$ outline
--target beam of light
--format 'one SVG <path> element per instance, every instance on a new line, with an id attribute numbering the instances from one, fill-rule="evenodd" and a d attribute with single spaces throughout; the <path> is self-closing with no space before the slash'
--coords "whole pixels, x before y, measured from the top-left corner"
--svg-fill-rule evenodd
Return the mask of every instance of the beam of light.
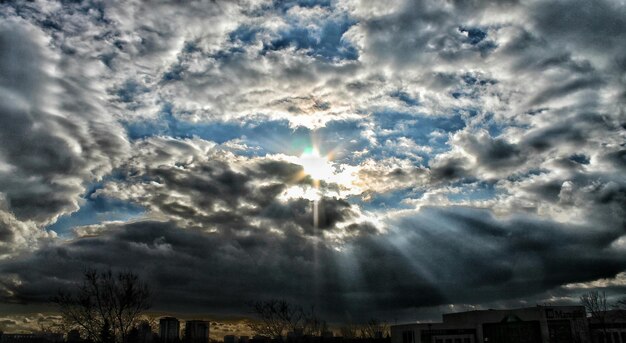
<path id="1" fill-rule="evenodd" d="M 321 281 L 319 247 L 322 232 L 320 230 L 320 205 L 320 201 L 323 197 L 323 189 L 320 188 L 320 181 L 331 182 L 335 176 L 334 169 L 327 156 L 321 156 L 317 147 L 317 140 L 314 134 L 312 138 L 313 143 L 311 147 L 305 150 L 296 162 L 303 167 L 304 174 L 310 176 L 313 180 L 313 185 L 318 192 L 319 198 L 313 200 L 312 204 L 314 237 L 313 246 L 313 272 L 314 302 L 317 306 L 320 300 Z"/>
<path id="2" fill-rule="evenodd" d="M 314 235 L 311 237 L 312 259 L 312 268 L 311 273 L 314 298 L 313 303 L 318 304 L 323 295 L 321 293 L 324 276 L 321 255 L 321 247 L 326 247 L 327 232 L 322 230 L 323 222 L 324 204 L 323 197 L 333 194 L 340 196 L 339 192 L 346 191 L 350 192 L 354 191 L 354 181 L 356 168 L 332 162 L 333 158 L 341 155 L 342 145 L 337 143 L 332 150 L 320 149 L 321 144 L 316 134 L 312 131 L 310 145 L 302 151 L 300 155 L 283 155 L 282 158 L 286 161 L 302 166 L 302 170 L 291 178 L 287 183 L 293 185 L 286 190 L 284 195 L 286 199 L 298 197 L 307 199 L 311 201 L 311 222 Z M 282 150 L 288 152 L 291 148 L 283 145 Z M 339 187 L 333 186 L 329 188 L 325 185 L 335 184 Z M 307 178 L 310 179 L 306 182 L 300 182 Z"/>
<path id="3" fill-rule="evenodd" d="M 314 228 L 317 235 L 317 231 L 319 228 L 319 200 L 314 200 L 313 203 L 313 222 Z"/>
<path id="4" fill-rule="evenodd" d="M 334 170 L 327 157 L 320 155 L 316 146 L 314 146 L 305 150 L 296 162 L 302 166 L 304 174 L 310 176 L 313 180 L 314 187 L 318 190 L 319 198 L 313 200 L 313 225 L 317 237 L 319 226 L 319 200 L 324 196 L 321 194 L 320 181 L 330 181 L 334 175 Z"/>

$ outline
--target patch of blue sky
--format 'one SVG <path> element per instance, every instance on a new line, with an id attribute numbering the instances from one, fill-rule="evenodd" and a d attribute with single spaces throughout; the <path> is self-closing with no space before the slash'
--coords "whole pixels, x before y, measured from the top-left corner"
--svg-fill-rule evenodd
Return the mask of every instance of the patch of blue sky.
<path id="1" fill-rule="evenodd" d="M 503 133 L 506 126 L 503 124 L 498 123 L 494 122 L 489 122 L 486 124 L 486 128 L 489 133 L 490 136 L 496 138 L 500 136 Z"/>
<path id="2" fill-rule="evenodd" d="M 82 198 L 82 203 L 78 211 L 67 215 L 62 216 L 54 223 L 49 226 L 45 229 L 55 231 L 60 237 L 67 237 L 72 233 L 72 229 L 78 226 L 90 225 L 97 224 L 108 221 L 125 221 L 139 217 L 145 213 L 145 209 L 142 207 L 133 203 L 103 196 L 95 196 L 94 193 L 103 186 L 103 181 L 91 185 L 86 193 Z"/>
<path id="3" fill-rule="evenodd" d="M 459 27 L 459 31 L 462 33 L 466 34 L 468 43 L 473 45 L 477 45 L 487 37 L 487 32 L 479 28 L 475 27 Z"/>
<path id="4" fill-rule="evenodd" d="M 496 120 L 492 112 L 488 112 L 484 114 L 484 118 L 483 122 L 481 126 L 486 130 L 487 130 L 490 136 L 495 138 L 503 134 L 504 130 L 511 125 L 500 121 Z"/>
<path id="5" fill-rule="evenodd" d="M 322 155 L 333 153 L 333 160 L 340 162 L 351 162 L 352 152 L 360 150 L 368 145 L 369 141 L 361 135 L 361 129 L 358 121 L 345 121 L 341 120 L 328 122 L 325 126 L 314 131 L 304 127 L 291 128 L 287 120 L 269 121 L 258 123 L 250 123 L 240 126 L 238 138 L 248 145 L 261 148 L 262 153 L 281 153 L 289 155 L 298 156 L 315 145 Z"/>
<path id="6" fill-rule="evenodd" d="M 496 84 L 497 80 L 486 78 L 481 75 L 470 73 L 466 73 L 460 76 L 462 82 L 460 83 L 459 87 L 451 91 L 450 94 L 453 98 L 457 99 L 464 98 L 476 99 L 480 97 L 482 89 L 488 86 Z"/>
<path id="7" fill-rule="evenodd" d="M 126 104 L 126 107 L 132 110 L 137 108 L 141 105 L 137 103 L 137 97 L 141 95 L 150 91 L 150 89 L 135 80 L 128 79 L 118 87 L 109 89 L 109 94 L 115 96 L 116 100 L 125 104 Z"/>
<path id="8" fill-rule="evenodd" d="M 471 95 L 471 93 L 467 91 L 461 90 L 455 90 L 450 93 L 450 94 L 453 98 L 458 99 Z"/>
<path id="9" fill-rule="evenodd" d="M 476 87 L 470 86 L 466 86 L 464 87 L 460 87 L 455 89 L 450 92 L 450 96 L 456 99 L 466 98 L 469 99 L 477 99 L 481 97 L 481 91 Z"/>
<path id="10" fill-rule="evenodd" d="M 309 26 L 300 26 L 301 24 L 294 22 L 288 27 L 278 32 L 278 37 L 264 44 L 264 51 L 268 51 L 279 50 L 292 47 L 298 50 L 306 50 L 308 55 L 318 58 L 331 61 L 342 60 L 355 60 L 359 58 L 358 50 L 348 42 L 342 39 L 343 34 L 357 22 L 347 16 L 340 16 L 327 19 L 320 23 L 320 27 L 316 28 Z"/>
<path id="11" fill-rule="evenodd" d="M 184 113 L 176 113 L 172 105 L 166 104 L 157 119 L 149 121 L 126 122 L 125 125 L 130 139 L 135 140 L 153 136 L 168 136 L 176 138 L 189 138 L 196 137 L 220 144 L 237 139 L 251 148 L 237 153 L 250 156 L 263 156 L 267 154 L 281 153 L 296 156 L 316 144 L 321 154 L 333 153 L 333 160 L 343 163 L 356 164 L 366 158 L 375 158 L 396 157 L 403 158 L 419 156 L 422 165 L 427 165 L 431 156 L 448 150 L 447 142 L 449 134 L 465 128 L 464 112 L 458 111 L 442 116 L 423 115 L 393 111 L 381 111 L 373 113 L 370 118 L 377 129 L 377 139 L 379 144 L 373 145 L 363 133 L 364 127 L 359 120 L 340 120 L 328 122 L 325 126 L 314 131 L 304 127 L 293 128 L 287 120 L 255 121 L 238 121 L 192 122 L 184 120 Z M 406 138 L 418 145 L 426 148 L 415 151 L 406 151 L 393 146 Z M 367 154 L 357 155 L 353 152 L 367 150 Z"/>
<path id="12" fill-rule="evenodd" d="M 244 124 L 238 128 L 238 138 L 248 145 L 261 148 L 261 153 L 281 153 L 289 155 L 300 155 L 305 150 L 311 147 L 312 143 L 311 136 L 311 132 L 308 128 L 302 127 L 291 128 L 287 120 L 277 120 L 273 121 L 264 121 L 259 123 L 253 122 Z"/>
<path id="13" fill-rule="evenodd" d="M 202 50 L 195 41 L 185 41 L 182 51 L 184 53 L 188 53 L 201 52 Z"/>
<path id="14" fill-rule="evenodd" d="M 580 164 L 584 164 L 585 165 L 590 163 L 590 157 L 584 154 L 574 154 L 569 157 L 569 160 L 573 161 Z"/>
<path id="15" fill-rule="evenodd" d="M 458 115 L 462 117 L 463 119 L 476 117 L 480 112 L 481 111 L 477 108 L 473 107 L 462 107 L 464 108 L 458 107 L 460 108 L 454 108 L 452 111 L 453 115 Z"/>
<path id="16" fill-rule="evenodd" d="M 357 205 L 364 211 L 384 211 L 390 209 L 398 210 L 399 209 L 409 209 L 415 207 L 403 200 L 410 199 L 420 198 L 424 193 L 420 191 L 416 191 L 407 187 L 406 189 L 402 189 L 383 193 L 374 193 L 370 194 L 370 198 L 368 200 L 364 200 L 361 196 L 355 196 L 348 199 L 350 203 Z"/>
<path id="17" fill-rule="evenodd" d="M 255 41 L 259 32 L 261 32 L 261 28 L 248 25 L 241 25 L 234 30 L 229 33 L 229 40 L 232 42 L 239 42 L 245 44 L 251 43 Z"/>
<path id="18" fill-rule="evenodd" d="M 175 63 L 165 72 L 163 73 L 162 80 L 163 81 L 167 82 L 168 81 L 178 81 L 182 80 L 182 74 L 185 70 L 185 69 L 181 63 Z"/>
<path id="19" fill-rule="evenodd" d="M 115 89 L 114 93 L 119 101 L 126 103 L 130 103 L 135 101 L 136 96 L 140 95 L 144 93 L 149 92 L 149 89 L 141 84 L 134 80 L 129 79 L 124 82 L 119 88 Z"/>
<path id="20" fill-rule="evenodd" d="M 470 73 L 466 73 L 461 76 L 462 81 L 467 85 L 470 86 L 483 86 L 496 84 L 497 82 L 496 80 L 482 77 L 480 77 L 477 75 Z"/>
<path id="21" fill-rule="evenodd" d="M 448 135 L 464 128 L 466 124 L 462 113 L 457 111 L 448 115 L 437 116 L 416 114 L 393 111 L 379 111 L 372 114 L 373 121 L 377 129 L 377 139 L 380 144 L 376 147 L 372 147 L 371 155 L 383 157 L 413 158 L 418 155 L 420 165 L 427 165 L 432 156 L 449 150 L 451 148 L 447 145 Z M 398 148 L 395 143 L 403 139 L 408 139 L 422 148 L 415 151 Z"/>
<path id="22" fill-rule="evenodd" d="M 299 155 L 315 143 L 322 154 L 334 152 L 336 160 L 342 160 L 351 156 L 350 152 L 362 149 L 370 142 L 361 135 L 361 129 L 359 121 L 347 121 L 341 120 L 328 122 L 326 126 L 313 131 L 305 127 L 292 128 L 288 120 L 254 121 L 204 122 L 200 123 L 187 121 L 179 118 L 171 105 L 165 105 L 157 120 L 130 122 L 125 123 L 128 135 L 131 140 L 135 140 L 153 136 L 168 136 L 176 138 L 189 138 L 196 137 L 221 144 L 231 140 L 238 139 L 251 147 L 257 147 L 261 149 L 251 149 L 247 154 L 254 155 L 262 155 L 270 153 L 281 153 L 291 155 Z"/>
<path id="23" fill-rule="evenodd" d="M 433 115 L 423 115 L 391 111 L 381 111 L 373 113 L 372 117 L 377 128 L 384 133 L 385 138 L 395 138 L 404 137 L 412 139 L 416 143 L 422 145 L 432 144 L 433 132 L 439 132 L 452 133 L 462 129 L 466 126 L 465 121 L 461 112 L 457 111 L 448 115 L 435 116 Z"/>
<path id="24" fill-rule="evenodd" d="M 316 141 L 321 142 L 321 150 L 328 152 L 335 150 L 339 153 L 343 153 L 343 156 L 335 156 L 338 158 L 347 158 L 351 156 L 352 152 L 361 150 L 368 147 L 370 145 L 370 141 L 362 135 L 362 131 L 361 122 L 354 120 L 339 120 L 337 121 L 332 121 L 327 123 L 325 127 L 316 130 L 315 135 Z"/>
<path id="25" fill-rule="evenodd" d="M 391 97 L 396 98 L 404 103 L 408 106 L 419 106 L 419 100 L 412 97 L 407 93 L 403 91 L 395 91 L 390 94 Z"/>
<path id="26" fill-rule="evenodd" d="M 134 121 L 124 123 L 128 135 L 131 140 L 141 139 L 153 136 L 170 136 L 176 138 L 187 138 L 198 137 L 210 140 L 218 143 L 222 143 L 239 137 L 238 133 L 241 131 L 237 129 L 242 125 L 234 122 L 218 124 L 212 123 L 196 123 L 177 118 L 179 114 L 174 114 L 175 108 L 169 103 L 163 106 L 158 116 L 155 120 Z"/>

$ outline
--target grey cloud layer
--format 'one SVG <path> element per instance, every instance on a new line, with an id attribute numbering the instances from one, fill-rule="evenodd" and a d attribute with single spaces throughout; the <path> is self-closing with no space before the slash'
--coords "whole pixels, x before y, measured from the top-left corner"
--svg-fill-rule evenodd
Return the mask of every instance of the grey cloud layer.
<path id="1" fill-rule="evenodd" d="M 243 236 L 234 230 L 206 234 L 193 230 L 184 230 L 173 222 L 146 221 L 124 224 L 109 224 L 98 228 L 100 235 L 79 238 L 69 243 L 48 245 L 25 259 L 3 264 L 1 270 L 6 275 L 19 274 L 23 283 L 3 282 L 4 289 L 18 295 L 7 300 L 28 302 L 44 301 L 55 289 L 73 281 L 85 266 L 124 266 L 131 259 L 158 292 L 157 308 L 206 312 L 217 311 L 243 311 L 247 300 L 274 297 L 286 297 L 295 301 L 315 303 L 321 311 L 334 320 L 362 320 L 371 315 L 394 316 L 394 311 L 449 303 L 477 303 L 533 296 L 551 297 L 545 291 L 566 283 L 593 280 L 625 269 L 624 252 L 609 246 L 616 235 L 594 232 L 582 227 L 573 229 L 561 225 L 518 218 L 508 221 L 497 221 L 484 212 L 460 208 L 451 208 L 446 210 L 428 209 L 416 214 L 397 217 L 398 228 L 386 235 L 361 235 L 339 251 L 290 231 L 278 233 L 260 227 Z M 54 278 L 48 273 L 55 269 Z"/>
<path id="2" fill-rule="evenodd" d="M 36 230 L 18 229 L 25 226 L 49 223 L 55 220 L 61 214 L 78 210 L 79 195 L 84 191 L 83 183 L 104 176 L 125 156 L 128 144 L 120 126 L 105 113 L 99 103 L 97 89 L 90 88 L 90 83 L 81 76 L 81 67 L 72 66 L 72 58 L 63 55 L 59 56 L 47 48 L 47 40 L 40 30 L 19 19 L 7 19 L 0 26 L 0 98 L 0 181 L 2 232 L 14 232 L 2 235 L 2 249 L 11 249 L 11 245 L 22 246 L 29 236 L 42 235 Z"/>
<path id="3" fill-rule="evenodd" d="M 350 222 L 355 217 L 352 205 L 342 199 L 327 197 L 320 198 L 317 229 L 314 226 L 313 205 L 310 200 L 299 198 L 283 198 L 279 197 L 291 186 L 312 187 L 312 180 L 302 175 L 302 167 L 288 162 L 266 158 L 251 158 L 239 157 L 203 140 L 180 140 L 156 138 L 140 142 L 134 149 L 136 154 L 119 170 L 125 174 L 122 182 L 110 182 L 94 196 L 106 196 L 135 202 L 158 214 L 187 223 L 180 225 L 193 227 L 205 231 L 218 230 L 250 232 L 261 227 L 270 227 L 286 232 L 293 230 L 305 235 L 316 235 L 315 230 L 336 230 L 335 224 L 339 222 Z"/>

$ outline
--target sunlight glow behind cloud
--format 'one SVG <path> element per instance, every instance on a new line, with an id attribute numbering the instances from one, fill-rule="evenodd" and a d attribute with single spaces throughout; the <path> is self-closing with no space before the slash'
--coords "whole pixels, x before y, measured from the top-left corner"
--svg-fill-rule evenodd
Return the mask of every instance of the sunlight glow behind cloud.
<path id="1" fill-rule="evenodd" d="M 299 164 L 303 166 L 305 173 L 311 176 L 314 180 L 330 181 L 334 175 L 333 167 L 328 158 L 324 156 L 320 156 L 319 152 L 317 148 L 312 148 L 305 151 L 297 160 Z"/>

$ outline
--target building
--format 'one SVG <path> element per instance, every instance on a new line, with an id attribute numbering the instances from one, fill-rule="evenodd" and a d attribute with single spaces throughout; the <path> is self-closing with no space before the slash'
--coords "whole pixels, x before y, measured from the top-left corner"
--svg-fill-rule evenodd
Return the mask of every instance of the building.
<path id="1" fill-rule="evenodd" d="M 249 341 L 249 343 L 271 343 L 272 339 L 269 337 L 261 335 L 255 335 Z"/>
<path id="2" fill-rule="evenodd" d="M 159 327 L 161 343 L 174 343 L 180 341 L 180 323 L 177 318 L 171 317 L 165 317 L 160 319 L 159 323 Z"/>
<path id="3" fill-rule="evenodd" d="M 152 331 L 152 328 L 149 322 L 145 321 L 143 321 L 137 326 L 138 332 L 138 342 L 143 343 L 152 343 L 154 338 L 154 335 Z"/>
<path id="4" fill-rule="evenodd" d="M 251 341 L 250 340 L 249 336 L 240 336 L 238 337 L 234 335 L 225 335 L 224 338 L 224 343 L 248 343 Z"/>
<path id="5" fill-rule="evenodd" d="M 594 343 L 626 343 L 626 310 L 613 310 L 607 312 L 603 320 L 596 318 L 589 318 L 589 324 L 592 341 Z"/>
<path id="6" fill-rule="evenodd" d="M 155 338 L 150 325 L 148 321 L 143 321 L 136 326 L 132 328 L 128 333 L 126 337 L 126 343 L 153 343 L 155 340 Z"/>
<path id="7" fill-rule="evenodd" d="M 225 335 L 223 340 L 224 342 L 225 343 L 238 343 L 238 341 L 237 336 L 233 335 Z"/>
<path id="8" fill-rule="evenodd" d="M 209 339 L 209 322 L 200 320 L 190 320 L 186 321 L 185 328 L 185 334 L 184 339 L 186 343 L 208 343 Z"/>
<path id="9" fill-rule="evenodd" d="M 538 306 L 527 308 L 504 310 L 483 310 L 444 314 L 442 323 L 434 323 L 395 325 L 391 327 L 392 343 L 471 343 L 486 342 L 509 343 L 589 343 L 588 325 L 584 306 Z"/>
<path id="10" fill-rule="evenodd" d="M 81 334 L 80 334 L 79 330 L 75 329 L 71 329 L 67 334 L 67 339 L 65 340 L 69 343 L 78 343 L 82 342 Z"/>

